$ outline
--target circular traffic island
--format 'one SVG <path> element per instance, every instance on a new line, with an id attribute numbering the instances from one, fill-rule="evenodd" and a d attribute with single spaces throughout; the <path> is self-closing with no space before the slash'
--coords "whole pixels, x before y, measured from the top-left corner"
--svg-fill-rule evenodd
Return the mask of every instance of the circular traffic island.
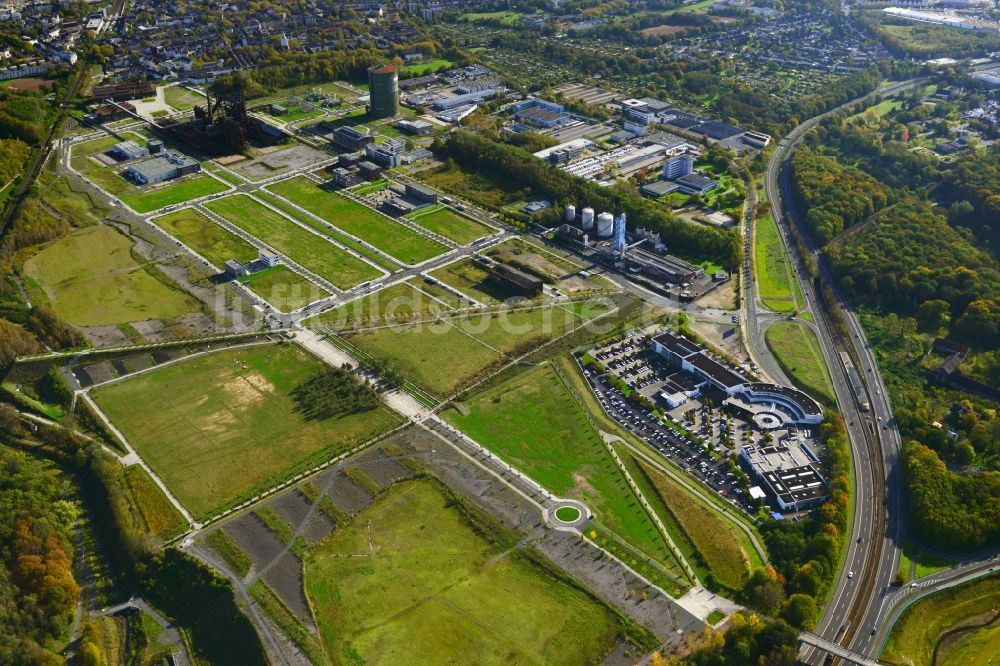
<path id="1" fill-rule="evenodd" d="M 590 511 L 583 503 L 573 500 L 557 500 L 551 508 L 546 512 L 548 521 L 557 529 L 578 530 L 585 526 L 591 517 Z"/>
<path id="2" fill-rule="evenodd" d="M 556 509 L 555 514 L 556 519 L 562 522 L 570 524 L 575 522 L 580 519 L 581 514 L 580 510 L 575 506 L 565 505 L 567 506 L 562 506 Z"/>

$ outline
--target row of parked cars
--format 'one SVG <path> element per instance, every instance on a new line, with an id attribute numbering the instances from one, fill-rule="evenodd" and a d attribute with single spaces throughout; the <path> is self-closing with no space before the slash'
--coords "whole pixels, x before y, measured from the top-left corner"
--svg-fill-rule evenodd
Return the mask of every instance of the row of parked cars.
<path id="1" fill-rule="evenodd" d="M 673 459 L 679 466 L 739 508 L 751 511 L 755 508 L 751 504 L 738 501 L 743 492 L 739 487 L 735 475 L 731 473 L 725 460 L 714 460 L 703 446 L 689 437 L 673 429 L 645 410 L 630 403 L 621 392 L 603 377 L 599 377 L 587 372 L 587 380 L 605 411 L 614 419 L 658 451 L 666 458 Z"/>

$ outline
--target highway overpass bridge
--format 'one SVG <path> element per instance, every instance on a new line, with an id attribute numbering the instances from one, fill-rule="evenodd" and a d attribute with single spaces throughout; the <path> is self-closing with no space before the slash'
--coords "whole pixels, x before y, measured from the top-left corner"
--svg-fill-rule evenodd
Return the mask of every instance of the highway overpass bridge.
<path id="1" fill-rule="evenodd" d="M 849 649 L 825 639 L 815 634 L 807 632 L 802 632 L 799 637 L 801 643 L 806 644 L 840 658 L 846 662 L 858 666 L 881 666 L 880 662 L 873 658 L 853 652 Z"/>

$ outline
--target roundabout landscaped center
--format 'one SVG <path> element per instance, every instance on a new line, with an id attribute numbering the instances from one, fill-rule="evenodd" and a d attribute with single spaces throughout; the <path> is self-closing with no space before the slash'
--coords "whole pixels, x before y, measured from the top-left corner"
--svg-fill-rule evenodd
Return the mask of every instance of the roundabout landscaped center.
<path id="1" fill-rule="evenodd" d="M 580 519 L 580 511 L 578 508 L 570 506 L 562 506 L 557 509 L 555 513 L 557 519 L 564 522 L 570 523 Z"/>

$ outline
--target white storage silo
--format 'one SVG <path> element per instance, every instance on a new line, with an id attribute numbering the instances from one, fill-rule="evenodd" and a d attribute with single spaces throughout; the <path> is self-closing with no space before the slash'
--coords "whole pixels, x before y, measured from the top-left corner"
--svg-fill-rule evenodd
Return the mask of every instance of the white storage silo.
<path id="1" fill-rule="evenodd" d="M 564 221 L 567 223 L 571 223 L 575 221 L 576 215 L 576 211 L 575 206 L 571 204 L 567 204 L 565 207 L 565 214 Z"/>
<path id="2" fill-rule="evenodd" d="M 589 207 L 584 207 L 581 212 L 581 225 L 584 230 L 588 230 L 594 228 L 594 210 Z"/>
<path id="3" fill-rule="evenodd" d="M 597 233 L 598 237 L 605 238 L 611 237 L 613 233 L 614 218 L 612 214 L 608 212 L 603 212 L 597 216 Z"/>

